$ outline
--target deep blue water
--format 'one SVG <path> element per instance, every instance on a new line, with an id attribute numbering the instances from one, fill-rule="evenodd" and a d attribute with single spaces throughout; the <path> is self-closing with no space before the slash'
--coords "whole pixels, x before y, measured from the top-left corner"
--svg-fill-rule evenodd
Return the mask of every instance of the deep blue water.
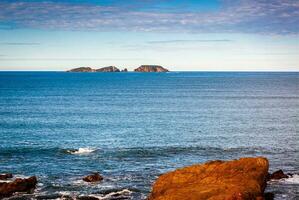
<path id="1" fill-rule="evenodd" d="M 181 167 L 210 160 L 221 159 L 225 160 L 248 156 L 266 156 L 270 162 L 270 171 L 280 169 L 292 173 L 299 173 L 299 73 L 216 73 L 202 72 L 158 73 L 75 73 L 53 72 L 0 72 L 0 173 L 9 172 L 24 176 L 36 175 L 39 180 L 39 185 L 34 195 L 27 198 L 56 198 L 62 195 L 78 196 L 91 194 L 108 197 L 114 192 L 118 192 L 129 199 L 144 199 L 149 192 L 153 181 L 162 173 Z M 269 184 L 267 191 L 274 191 L 277 199 L 299 199 L 299 183 L 296 179 L 293 183 L 281 181 Z M 102 184 L 87 184 L 80 181 L 82 177 L 98 170 L 105 178 Z M 82 154 L 70 152 L 81 148 L 88 148 L 94 152 Z"/>

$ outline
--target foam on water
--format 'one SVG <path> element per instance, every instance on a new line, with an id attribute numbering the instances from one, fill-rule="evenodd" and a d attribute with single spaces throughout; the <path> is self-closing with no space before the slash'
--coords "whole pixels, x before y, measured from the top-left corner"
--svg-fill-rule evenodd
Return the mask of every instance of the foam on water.
<path id="1" fill-rule="evenodd" d="M 87 147 L 85 148 L 79 148 L 76 150 L 69 150 L 66 152 L 73 154 L 88 154 L 93 152 L 97 150 L 95 148 L 91 148 Z"/>
<path id="2" fill-rule="evenodd" d="M 132 193 L 133 192 L 128 189 L 124 189 L 120 191 L 111 192 L 107 194 L 102 196 L 103 195 L 89 195 L 89 197 L 94 197 L 99 199 L 100 200 L 105 200 L 110 199 L 116 197 L 120 198 L 123 197 L 127 197 L 131 195 Z"/>
<path id="3" fill-rule="evenodd" d="M 292 177 L 287 178 L 280 180 L 284 183 L 291 184 L 299 184 L 299 174 L 295 174 L 295 175 L 290 176 Z"/>

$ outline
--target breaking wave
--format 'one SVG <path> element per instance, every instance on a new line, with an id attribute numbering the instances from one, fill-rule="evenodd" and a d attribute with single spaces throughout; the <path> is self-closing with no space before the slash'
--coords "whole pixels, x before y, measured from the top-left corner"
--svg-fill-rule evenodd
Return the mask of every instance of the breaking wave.
<path id="1" fill-rule="evenodd" d="M 291 176 L 292 177 L 286 178 L 281 180 L 281 182 L 289 184 L 299 184 L 299 174 L 295 174 Z"/>
<path id="2" fill-rule="evenodd" d="M 68 153 L 73 154 L 88 154 L 93 152 L 97 150 L 98 149 L 92 148 L 86 147 L 88 148 L 80 148 L 73 150 L 67 150 Z"/>
<path id="3" fill-rule="evenodd" d="M 113 191 L 109 193 L 102 195 L 88 195 L 88 197 L 92 197 L 97 198 L 100 200 L 118 199 L 120 199 L 129 198 L 132 193 L 133 192 L 128 189 L 122 189 L 124 190 L 117 191 Z"/>

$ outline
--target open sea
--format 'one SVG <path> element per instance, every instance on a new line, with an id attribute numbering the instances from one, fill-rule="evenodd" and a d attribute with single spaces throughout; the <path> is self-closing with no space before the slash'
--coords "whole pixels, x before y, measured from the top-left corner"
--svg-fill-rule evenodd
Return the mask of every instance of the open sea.
<path id="1" fill-rule="evenodd" d="M 145 199 L 149 193 L 153 182 L 163 173 L 184 166 L 219 159 L 224 160 L 255 156 L 266 156 L 270 162 L 270 171 L 282 169 L 287 173 L 299 174 L 299 73 L 201 72 L 141 73 L 76 73 L 54 72 L 0 72 L 0 174 L 9 172 L 22 177 L 37 175 L 39 184 L 34 194 L 27 195 L 21 194 L 9 199 L 68 199 L 89 195 L 103 199 L 131 199 L 136 200 Z M 270 182 L 266 190 L 275 193 L 275 199 L 299 199 L 299 175 L 288 179 Z M 97 171 L 103 175 L 104 181 L 98 184 L 83 183 L 82 177 Z"/>

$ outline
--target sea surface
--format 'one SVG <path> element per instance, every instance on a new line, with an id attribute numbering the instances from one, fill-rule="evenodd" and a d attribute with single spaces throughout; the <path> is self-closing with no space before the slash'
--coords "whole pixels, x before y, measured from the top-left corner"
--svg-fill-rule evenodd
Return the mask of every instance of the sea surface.
<path id="1" fill-rule="evenodd" d="M 49 72 L 0 72 L 0 173 L 10 172 L 21 177 L 36 175 L 39 182 L 35 193 L 30 195 L 20 194 L 10 199 L 64 199 L 91 195 L 103 199 L 131 199 L 136 200 L 145 199 L 149 193 L 153 182 L 161 174 L 184 166 L 219 159 L 224 160 L 255 156 L 266 156 L 270 162 L 270 171 L 282 169 L 287 173 L 299 174 L 299 73 L 188 72 L 154 73 L 81 73 Z M 275 193 L 275 199 L 299 199 L 299 175 L 292 178 L 269 183 L 267 190 Z M 104 181 L 99 184 L 90 184 L 82 182 L 82 177 L 96 171 L 103 175 Z"/>

